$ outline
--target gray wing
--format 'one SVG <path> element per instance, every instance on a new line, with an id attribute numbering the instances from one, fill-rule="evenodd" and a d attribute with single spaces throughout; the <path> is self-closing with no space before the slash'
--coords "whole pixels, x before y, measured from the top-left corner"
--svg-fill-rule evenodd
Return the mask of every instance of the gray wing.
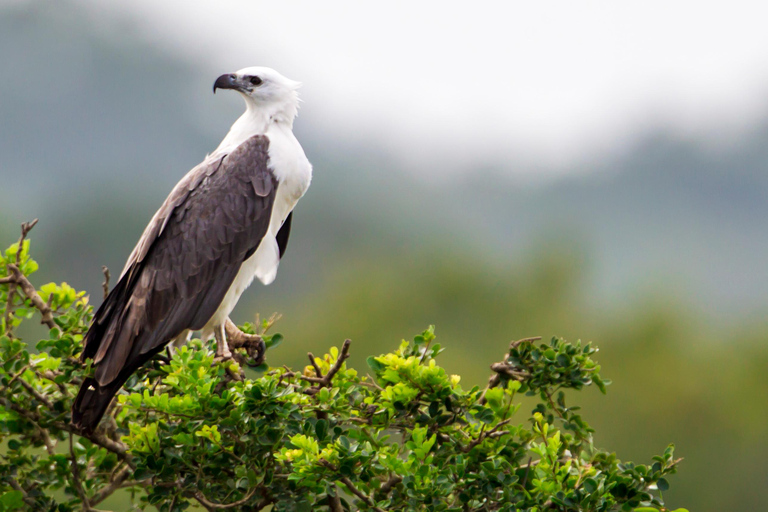
<path id="1" fill-rule="evenodd" d="M 127 370 L 131 373 L 169 341 L 187 329 L 197 330 L 204 326 L 219 306 L 244 261 L 256 250 L 268 228 L 278 182 L 268 167 L 268 138 L 256 135 L 239 146 L 229 154 L 194 168 L 175 188 L 150 223 L 130 257 L 122 276 L 97 313 L 86 336 L 82 359 L 93 358 L 96 366 L 96 381 L 103 386 L 111 382 Z"/>

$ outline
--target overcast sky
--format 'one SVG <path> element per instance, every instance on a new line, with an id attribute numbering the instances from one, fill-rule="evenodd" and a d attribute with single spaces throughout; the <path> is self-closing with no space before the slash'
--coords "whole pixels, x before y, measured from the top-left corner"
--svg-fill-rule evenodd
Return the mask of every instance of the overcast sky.
<path id="1" fill-rule="evenodd" d="M 664 127 L 677 137 L 700 138 L 715 147 L 725 146 L 764 118 L 768 96 L 768 8 L 759 2 L 664 1 L 460 2 L 405 2 L 315 1 L 291 2 L 144 0 L 113 2 L 83 0 L 106 31 L 129 21 L 139 35 L 201 66 L 201 72 L 213 75 L 252 65 L 268 65 L 303 83 L 304 111 L 341 137 L 375 138 L 413 162 L 435 159 L 462 164 L 520 158 L 555 169 L 620 151 L 652 128 Z"/>

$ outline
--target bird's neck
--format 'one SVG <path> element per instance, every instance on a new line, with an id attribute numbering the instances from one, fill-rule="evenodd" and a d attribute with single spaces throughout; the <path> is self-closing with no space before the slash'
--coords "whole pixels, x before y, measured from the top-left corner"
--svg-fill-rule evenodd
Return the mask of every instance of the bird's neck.
<path id="1" fill-rule="evenodd" d="M 297 111 L 297 106 L 291 105 L 285 106 L 278 109 L 270 109 L 257 105 L 251 101 L 246 101 L 246 112 L 233 124 L 228 133 L 214 153 L 221 151 L 228 151 L 240 145 L 252 136 L 265 134 L 274 129 L 291 131 Z"/>

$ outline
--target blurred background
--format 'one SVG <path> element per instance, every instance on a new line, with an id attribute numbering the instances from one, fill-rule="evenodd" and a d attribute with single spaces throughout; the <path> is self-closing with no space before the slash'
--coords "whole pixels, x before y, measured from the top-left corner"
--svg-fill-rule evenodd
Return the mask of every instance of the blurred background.
<path id="1" fill-rule="evenodd" d="M 621 459 L 646 463 L 671 441 L 685 460 L 665 497 L 669 505 L 697 511 L 763 510 L 768 499 L 768 264 L 768 35 L 765 8 L 749 2 L 647 2 L 457 3 L 262 2 L 3 0 L 0 7 L 0 238 L 4 247 L 17 240 L 20 222 L 40 217 L 31 238 L 40 269 L 33 282 L 66 281 L 101 302 L 101 264 L 117 275 L 144 227 L 174 184 L 217 145 L 243 108 L 237 94 L 210 94 L 215 77 L 250 65 L 268 65 L 301 82 L 304 103 L 294 129 L 314 167 L 313 185 L 296 210 L 290 244 L 275 284 L 266 288 L 254 283 L 232 316 L 240 322 L 279 312 L 286 342 L 270 354 L 270 364 L 304 365 L 306 351 L 321 353 L 348 337 L 353 340 L 353 365 L 364 370 L 366 355 L 384 353 L 434 322 L 445 351 L 441 362 L 467 386 L 484 383 L 511 339 L 534 335 L 596 342 L 604 375 L 614 381 L 605 398 L 592 388 L 571 397 L 598 432 L 596 444 L 616 451 Z"/>

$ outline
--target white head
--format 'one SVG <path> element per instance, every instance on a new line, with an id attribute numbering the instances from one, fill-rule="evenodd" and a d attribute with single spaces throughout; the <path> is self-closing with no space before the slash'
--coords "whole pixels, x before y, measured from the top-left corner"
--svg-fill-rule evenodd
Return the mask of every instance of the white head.
<path id="1" fill-rule="evenodd" d="M 214 93 L 219 89 L 230 89 L 235 90 L 241 94 L 245 100 L 247 110 L 264 115 L 275 121 L 292 123 L 298 109 L 299 99 L 297 90 L 301 84 L 285 77 L 271 68 L 263 67 L 248 67 L 233 73 L 220 76 L 215 82 L 213 88 Z"/>

